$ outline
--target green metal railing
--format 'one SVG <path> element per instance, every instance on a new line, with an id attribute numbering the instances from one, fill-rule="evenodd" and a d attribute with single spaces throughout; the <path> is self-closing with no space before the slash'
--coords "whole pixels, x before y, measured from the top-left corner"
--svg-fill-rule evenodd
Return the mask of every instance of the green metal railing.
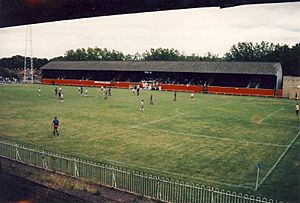
<path id="1" fill-rule="evenodd" d="M 269 199 L 240 194 L 219 189 L 182 182 L 175 180 L 151 175 L 99 163 L 88 161 L 65 155 L 42 150 L 35 147 L 23 144 L 18 144 L 15 142 L 0 138 L 0 156 L 37 167 L 56 172 L 62 173 L 66 175 L 94 182 L 125 191 L 141 195 L 166 202 L 183 203 L 226 203 L 230 202 L 235 203 L 281 203 L 281 201 L 276 201 Z"/>

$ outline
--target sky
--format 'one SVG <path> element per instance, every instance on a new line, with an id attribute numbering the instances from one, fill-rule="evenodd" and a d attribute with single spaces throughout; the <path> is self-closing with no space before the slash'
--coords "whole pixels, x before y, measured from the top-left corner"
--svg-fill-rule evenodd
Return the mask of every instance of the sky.
<path id="1" fill-rule="evenodd" d="M 126 54 L 133 54 L 137 52 L 141 53 L 152 48 L 175 48 L 185 54 L 190 54 L 194 53 L 203 57 L 208 52 L 222 56 L 230 50 L 231 46 L 240 42 L 258 42 L 265 41 L 283 44 L 294 45 L 300 42 L 300 2 L 297 3 L 290 3 L 250 5 L 222 9 L 218 8 L 203 8 L 166 11 L 144 13 L 112 16 L 98 17 L 38 24 L 32 25 L 32 55 L 35 57 L 46 58 L 50 59 L 59 56 L 63 56 L 66 51 L 72 49 L 94 47 L 113 49 L 120 51 Z M 25 54 L 26 30 L 26 26 L 15 26 L 17 27 L 0 28 L 0 58 Z M 30 54 L 29 45 L 26 51 L 28 57 Z"/>

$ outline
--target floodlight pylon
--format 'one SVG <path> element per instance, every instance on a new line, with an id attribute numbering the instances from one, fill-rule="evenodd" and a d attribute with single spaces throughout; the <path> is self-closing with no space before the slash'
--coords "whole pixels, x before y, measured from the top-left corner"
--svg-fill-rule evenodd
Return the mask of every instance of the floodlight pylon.
<path id="1" fill-rule="evenodd" d="M 33 83 L 34 70 L 33 66 L 32 47 L 32 26 L 30 25 L 31 26 L 26 26 L 26 31 L 25 46 L 24 63 L 24 71 L 23 82 L 27 83 L 30 76 L 31 83 Z M 30 66 L 28 69 L 27 64 L 27 58 L 28 48 L 30 53 L 29 59 L 30 57 Z M 29 72 L 29 75 L 28 74 Z"/>

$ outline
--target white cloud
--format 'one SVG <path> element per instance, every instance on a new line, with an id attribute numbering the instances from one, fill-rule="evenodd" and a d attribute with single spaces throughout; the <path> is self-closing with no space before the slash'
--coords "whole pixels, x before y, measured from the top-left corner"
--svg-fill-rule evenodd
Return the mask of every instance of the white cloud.
<path id="1" fill-rule="evenodd" d="M 147 13 L 103 17 L 48 23 L 33 25 L 33 55 L 36 56 L 50 58 L 56 56 L 63 55 L 66 50 L 80 48 L 95 47 L 95 46 L 118 50 L 128 53 L 142 52 L 147 49 L 160 47 L 171 48 L 175 48 L 188 54 L 193 53 L 202 55 L 208 52 L 212 52 L 221 55 L 228 51 L 233 44 L 242 41 L 246 41 L 259 42 L 263 40 L 275 43 L 285 43 L 292 45 L 300 41 L 300 11 L 300 3 L 289 3 L 285 4 L 256 5 L 236 7 L 223 9 L 215 8 L 205 8 Z M 24 54 L 25 46 L 25 26 L 0 29 L 0 38 L 1 44 L 0 53 L 0 57 L 18 54 Z"/>

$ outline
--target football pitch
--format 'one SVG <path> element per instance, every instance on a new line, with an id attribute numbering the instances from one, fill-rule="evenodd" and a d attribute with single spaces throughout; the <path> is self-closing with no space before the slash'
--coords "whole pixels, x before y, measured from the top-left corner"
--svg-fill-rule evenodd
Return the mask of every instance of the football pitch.
<path id="1" fill-rule="evenodd" d="M 88 88 L 88 96 L 78 93 L 77 87 L 61 87 L 64 94 L 64 103 L 60 102 L 54 94 L 55 86 L 37 85 L 1 85 L 0 90 L 0 131 L 2 137 L 13 139 L 20 142 L 33 144 L 40 148 L 113 165 L 158 176 L 221 188 L 233 191 L 253 194 L 286 201 L 297 201 L 299 197 L 300 145 L 300 118 L 295 115 L 295 101 L 284 99 L 262 98 L 219 95 L 195 94 L 195 100 L 190 99 L 190 93 L 177 93 L 177 101 L 173 103 L 173 92 L 141 91 L 139 96 L 133 94 L 131 90 L 125 89 L 112 89 L 112 95 L 105 100 L 100 88 Z M 52 136 L 52 120 L 56 115 L 60 121 L 59 136 Z M 254 191 L 256 180 L 258 162 L 262 164 L 259 177 L 258 191 Z M 140 103 L 143 98 L 145 102 L 145 110 L 140 112 Z M 154 105 L 148 104 L 152 93 Z M 42 88 L 42 94 L 38 97 L 38 87 Z"/>

